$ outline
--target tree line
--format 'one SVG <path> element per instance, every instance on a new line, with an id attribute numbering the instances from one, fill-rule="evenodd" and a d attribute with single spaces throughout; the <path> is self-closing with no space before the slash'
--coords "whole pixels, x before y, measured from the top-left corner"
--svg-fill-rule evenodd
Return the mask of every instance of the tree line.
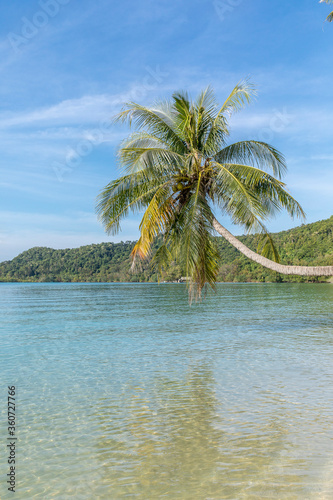
<path id="1" fill-rule="evenodd" d="M 98 244 L 93 244 L 71 249 L 55 249 L 44 247 L 37 247 L 27 250 L 11 260 L 0 263 L 0 281 L 5 282 L 140 282 L 175 281 L 186 274 L 181 264 L 173 261 L 160 275 L 153 258 L 152 258 L 162 243 L 161 236 L 155 240 L 152 249 L 151 257 L 141 263 L 132 272 L 130 255 L 136 243 L 129 241 L 118 243 L 109 242 Z M 282 263 L 297 265 L 316 265 L 320 266 L 333 265 L 333 216 L 328 219 L 305 225 L 286 231 L 273 234 L 275 244 L 279 252 Z M 324 281 L 328 278 L 283 275 L 265 268 L 248 259 L 221 237 L 215 237 L 216 245 L 219 252 L 217 281 L 226 282 L 301 282 Z M 242 242 L 251 249 L 255 250 L 258 242 L 256 234 L 238 237 Z"/>

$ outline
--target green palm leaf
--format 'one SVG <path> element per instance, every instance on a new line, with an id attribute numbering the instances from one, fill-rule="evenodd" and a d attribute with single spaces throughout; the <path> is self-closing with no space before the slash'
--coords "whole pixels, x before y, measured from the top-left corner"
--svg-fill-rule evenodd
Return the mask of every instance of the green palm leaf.
<path id="1" fill-rule="evenodd" d="M 287 168 L 284 156 L 267 143 L 256 141 L 244 141 L 235 143 L 226 147 L 221 151 L 214 155 L 214 159 L 221 163 L 243 162 L 247 164 L 252 163 L 259 168 L 263 168 L 271 170 L 275 176 L 281 178 L 286 171 Z"/>
<path id="2" fill-rule="evenodd" d="M 333 21 L 333 12 L 332 12 L 327 16 L 326 21 L 331 22 Z M 324 2 L 328 4 L 332 4 L 333 2 L 333 0 L 320 0 L 319 4 Z"/>

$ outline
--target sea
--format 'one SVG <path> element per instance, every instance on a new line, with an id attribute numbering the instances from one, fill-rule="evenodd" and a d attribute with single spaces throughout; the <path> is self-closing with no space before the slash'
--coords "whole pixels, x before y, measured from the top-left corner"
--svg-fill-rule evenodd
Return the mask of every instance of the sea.
<path id="1" fill-rule="evenodd" d="M 0 499 L 97 499 L 184 500 L 333 499 L 333 284 L 234 283 L 217 285 L 216 292 L 208 291 L 201 302 L 189 304 L 187 287 L 183 284 L 113 283 L 0 283 L 0 430 L 1 436 Z"/>

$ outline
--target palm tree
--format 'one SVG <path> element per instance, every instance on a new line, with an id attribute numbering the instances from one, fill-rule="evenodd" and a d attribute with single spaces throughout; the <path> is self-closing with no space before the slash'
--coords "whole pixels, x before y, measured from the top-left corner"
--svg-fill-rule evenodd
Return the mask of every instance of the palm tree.
<path id="1" fill-rule="evenodd" d="M 115 120 L 136 124 L 137 131 L 131 134 L 121 145 L 118 152 L 121 167 L 124 175 L 108 184 L 99 195 L 97 203 L 97 212 L 107 232 L 113 234 L 119 231 L 121 220 L 131 212 L 145 211 L 140 225 L 141 235 L 132 252 L 133 266 L 137 257 L 143 259 L 149 256 L 152 243 L 158 235 L 163 234 L 163 243 L 153 258 L 160 268 L 176 259 L 184 265 L 187 276 L 191 277 L 190 294 L 199 296 L 206 282 L 213 287 L 217 278 L 219 256 L 213 234 L 215 230 L 246 256 L 265 267 L 284 274 L 311 275 L 333 275 L 333 267 L 310 267 L 288 266 L 280 264 L 278 254 L 264 224 L 265 220 L 283 208 L 292 216 L 305 217 L 302 207 L 286 190 L 281 178 L 286 169 L 284 157 L 274 148 L 266 143 L 252 140 L 225 145 L 228 134 L 228 117 L 250 101 L 255 92 L 251 84 L 246 81 L 238 83 L 222 106 L 218 106 L 214 93 L 208 86 L 193 102 L 185 92 L 174 94 L 170 102 L 162 102 L 151 109 L 132 102 L 128 104 Z M 232 222 L 241 226 L 248 232 L 252 231 L 261 233 L 257 254 L 245 246 L 217 221 L 214 214 L 215 207 L 231 217 Z"/>
<path id="2" fill-rule="evenodd" d="M 327 16 L 326 21 L 331 22 L 333 21 L 333 11 Z M 324 2 L 328 4 L 332 4 L 333 2 L 333 0 L 320 0 L 319 4 Z"/>

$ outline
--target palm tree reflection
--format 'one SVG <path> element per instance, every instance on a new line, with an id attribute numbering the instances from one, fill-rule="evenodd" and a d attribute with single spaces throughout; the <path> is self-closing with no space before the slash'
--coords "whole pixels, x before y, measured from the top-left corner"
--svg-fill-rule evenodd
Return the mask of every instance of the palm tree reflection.
<path id="1" fill-rule="evenodd" d="M 235 413 L 230 424 L 230 414 L 224 411 L 215 395 L 215 380 L 210 370 L 200 366 L 187 373 L 184 380 L 172 380 L 160 377 L 152 387 L 132 387 L 114 404 L 100 400 L 99 417 L 102 435 L 97 444 L 97 453 L 103 473 L 101 483 L 105 488 L 105 498 L 138 498 L 147 500 L 160 498 L 185 499 L 264 498 L 279 498 L 285 494 L 304 494 L 300 476 L 296 470 L 305 465 L 299 459 L 295 465 L 291 455 L 284 456 L 288 432 L 283 415 L 270 415 L 259 425 L 246 425 L 246 415 L 242 412 Z"/>

